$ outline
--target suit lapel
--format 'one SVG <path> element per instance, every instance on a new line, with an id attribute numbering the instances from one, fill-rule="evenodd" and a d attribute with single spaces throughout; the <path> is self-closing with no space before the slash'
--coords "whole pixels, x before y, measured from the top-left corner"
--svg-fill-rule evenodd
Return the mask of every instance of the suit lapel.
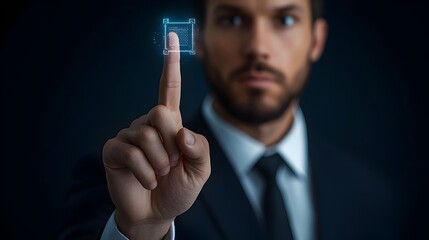
<path id="1" fill-rule="evenodd" d="M 338 148 L 316 135 L 309 135 L 309 159 L 311 170 L 314 206 L 316 217 L 317 235 L 317 239 L 321 240 L 332 239 L 368 239 L 368 237 L 359 235 L 365 230 L 356 226 L 363 226 L 362 222 L 369 222 L 370 219 L 360 218 L 368 212 L 372 212 L 369 207 L 372 203 L 362 196 L 372 196 L 378 194 L 368 189 L 372 184 L 367 182 L 368 175 L 365 174 L 366 170 L 361 168 L 351 157 Z"/>
<path id="2" fill-rule="evenodd" d="M 320 240 L 331 239 L 338 239 L 338 236 L 343 236 L 343 231 L 346 231 L 344 223 L 351 220 L 347 219 L 338 218 L 340 209 L 342 209 L 344 199 L 339 198 L 339 185 L 347 185 L 347 176 L 338 176 L 338 171 L 335 170 L 337 166 L 335 156 L 330 154 L 329 147 L 319 136 L 309 134 L 308 137 L 309 160 L 312 184 L 313 204 L 315 212 L 316 224 L 316 239 Z"/>
<path id="3" fill-rule="evenodd" d="M 210 144 L 211 164 L 212 168 L 211 175 L 204 187 L 200 195 L 202 200 L 209 210 L 217 225 L 219 227 L 224 239 L 263 239 L 263 232 L 252 207 L 242 187 L 236 174 L 221 148 L 211 132 L 211 131 L 200 113 L 192 126 L 195 128 L 193 130 L 205 136 Z"/>

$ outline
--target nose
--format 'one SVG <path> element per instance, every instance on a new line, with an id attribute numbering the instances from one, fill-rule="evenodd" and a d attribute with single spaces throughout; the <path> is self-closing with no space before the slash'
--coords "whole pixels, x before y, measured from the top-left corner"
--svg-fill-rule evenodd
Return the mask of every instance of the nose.
<path id="1" fill-rule="evenodd" d="M 269 40 L 270 36 L 268 32 L 268 27 L 264 24 L 263 20 L 255 20 L 249 27 L 247 33 L 243 35 L 245 36 L 244 43 L 244 54 L 249 58 L 254 58 L 264 60 L 268 60 L 269 56 Z"/>

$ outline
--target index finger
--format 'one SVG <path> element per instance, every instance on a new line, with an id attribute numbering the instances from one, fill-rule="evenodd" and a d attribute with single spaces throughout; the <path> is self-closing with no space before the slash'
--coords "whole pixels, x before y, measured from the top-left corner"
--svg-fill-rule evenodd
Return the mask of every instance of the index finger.
<path id="1" fill-rule="evenodd" d="M 158 103 L 166 106 L 173 111 L 178 111 L 180 106 L 181 83 L 180 62 L 180 50 L 179 39 L 177 34 L 173 32 L 169 32 L 167 36 L 167 41 L 169 48 L 169 54 L 164 56 L 164 63 L 163 70 L 160 81 L 159 92 L 159 96 Z"/>

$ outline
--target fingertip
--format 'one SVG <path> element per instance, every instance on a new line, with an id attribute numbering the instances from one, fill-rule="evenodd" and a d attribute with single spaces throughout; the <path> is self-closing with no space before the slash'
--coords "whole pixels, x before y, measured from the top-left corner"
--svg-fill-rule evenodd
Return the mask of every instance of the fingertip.
<path id="1" fill-rule="evenodd" d="M 150 183 L 147 188 L 147 189 L 151 191 L 152 190 L 154 190 L 157 186 L 157 181 L 153 181 L 155 182 Z"/>
<path id="2" fill-rule="evenodd" d="M 178 50 L 180 47 L 179 42 L 179 38 L 177 34 L 178 33 L 176 33 L 172 31 L 168 33 L 168 41 L 169 49 L 172 50 Z"/>
<path id="3" fill-rule="evenodd" d="M 188 143 L 186 143 L 190 141 L 188 134 L 189 134 L 189 130 L 186 128 L 184 127 L 180 129 L 177 134 L 176 141 L 177 145 L 182 152 L 182 147 L 188 147 Z"/>
<path id="4" fill-rule="evenodd" d="M 185 144 L 189 146 L 193 146 L 195 144 L 196 140 L 195 136 L 193 132 L 186 128 L 184 128 L 183 133 L 184 131 L 184 136 Z"/>
<path id="5" fill-rule="evenodd" d="M 168 48 L 169 54 L 165 56 L 165 61 L 168 63 L 175 63 L 180 61 L 180 42 L 177 33 L 173 32 L 169 32 L 167 36 Z"/>
<path id="6" fill-rule="evenodd" d="M 168 167 L 170 166 L 166 167 L 158 171 L 159 176 L 166 176 L 170 171 L 170 167 Z"/>
<path id="7" fill-rule="evenodd" d="M 205 158 L 209 153 L 209 148 L 208 144 L 203 136 L 183 127 L 178 133 L 176 138 L 177 144 L 182 153 L 186 156 L 187 159 L 192 159 L 196 160 L 201 158 Z"/>

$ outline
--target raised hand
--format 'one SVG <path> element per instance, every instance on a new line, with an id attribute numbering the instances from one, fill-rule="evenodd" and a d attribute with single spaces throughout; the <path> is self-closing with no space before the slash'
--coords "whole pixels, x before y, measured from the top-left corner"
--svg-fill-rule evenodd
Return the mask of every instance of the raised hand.
<path id="1" fill-rule="evenodd" d="M 115 219 L 120 231 L 130 239 L 160 239 L 167 233 L 173 219 L 190 208 L 210 175 L 210 163 L 209 146 L 206 138 L 183 127 L 180 108 L 181 80 L 179 42 L 177 34 L 169 32 L 168 37 L 169 47 L 171 51 L 164 59 L 164 66 L 160 82 L 158 105 L 153 108 L 145 115 L 133 121 L 129 128 L 123 129 L 113 138 L 107 141 L 103 149 L 103 158 L 109 190 L 112 200 L 116 207 L 115 214 Z"/>

